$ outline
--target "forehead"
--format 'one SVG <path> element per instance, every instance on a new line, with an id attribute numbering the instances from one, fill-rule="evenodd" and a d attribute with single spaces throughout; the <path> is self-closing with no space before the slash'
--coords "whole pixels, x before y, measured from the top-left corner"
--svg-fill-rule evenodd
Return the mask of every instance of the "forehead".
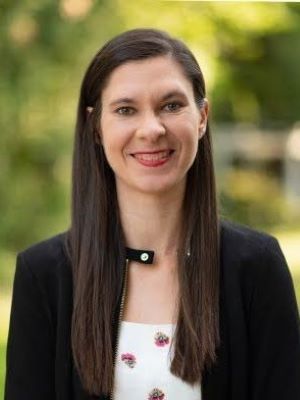
<path id="1" fill-rule="evenodd" d="M 125 63 L 113 70 L 102 93 L 102 100 L 111 101 L 115 96 L 124 95 L 140 95 L 144 93 L 173 90 L 181 90 L 187 95 L 192 94 L 193 89 L 191 83 L 184 74 L 181 66 L 173 58 L 166 56 L 154 57 L 143 60 L 131 61 Z"/>

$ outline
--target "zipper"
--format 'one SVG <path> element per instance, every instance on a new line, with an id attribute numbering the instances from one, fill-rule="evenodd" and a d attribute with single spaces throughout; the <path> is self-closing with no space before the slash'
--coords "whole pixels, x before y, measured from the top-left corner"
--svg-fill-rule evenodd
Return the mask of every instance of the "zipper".
<path id="1" fill-rule="evenodd" d="M 125 269 L 124 276 L 124 282 L 121 300 L 120 309 L 118 320 L 117 332 L 116 343 L 114 348 L 113 367 L 113 371 L 115 371 L 115 369 L 117 358 L 119 344 L 120 326 L 122 320 L 124 308 L 126 294 L 127 288 L 128 273 L 128 269 L 129 259 L 126 259 Z M 112 390 L 110 394 L 110 400 L 113 400 L 113 387 Z"/>

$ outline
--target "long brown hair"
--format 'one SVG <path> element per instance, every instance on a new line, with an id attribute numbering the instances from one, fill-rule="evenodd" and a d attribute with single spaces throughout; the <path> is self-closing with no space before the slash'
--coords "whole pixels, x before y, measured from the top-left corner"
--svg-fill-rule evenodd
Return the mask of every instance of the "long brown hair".
<path id="1" fill-rule="evenodd" d="M 182 68 L 184 74 L 192 83 L 196 103 L 201 107 L 205 96 L 205 84 L 201 70 L 194 56 L 183 42 L 170 36 L 166 32 L 154 29 L 134 29 L 118 35 L 103 46 L 90 63 L 83 80 L 79 100 L 73 157 L 71 225 L 66 237 L 66 245 L 73 271 L 73 307 L 71 341 L 74 361 L 84 387 L 91 394 L 108 394 L 112 391 L 114 374 L 113 345 L 115 338 L 117 315 L 122 290 L 126 243 L 120 220 L 114 174 L 107 161 L 102 147 L 97 138 L 101 111 L 101 93 L 112 71 L 125 62 L 167 55 L 172 57 Z M 217 211 L 215 182 L 209 125 L 199 143 L 196 158 L 188 173 L 184 205 L 181 249 L 178 254 L 179 299 L 179 310 L 175 336 L 175 351 L 170 372 L 189 383 L 200 382 L 205 368 L 216 362 L 216 350 L 220 342 L 219 331 L 219 223 Z M 87 113 L 87 107 L 94 107 L 93 113 Z M 190 248 L 190 256 L 185 255 Z"/>

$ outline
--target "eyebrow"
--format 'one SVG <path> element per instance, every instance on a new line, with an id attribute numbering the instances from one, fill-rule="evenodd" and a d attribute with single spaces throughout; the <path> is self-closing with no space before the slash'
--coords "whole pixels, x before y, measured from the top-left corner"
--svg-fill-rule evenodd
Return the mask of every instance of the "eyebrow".
<path id="1" fill-rule="evenodd" d="M 187 97 L 185 93 L 181 91 L 177 90 L 173 90 L 169 92 L 164 95 L 161 100 L 162 101 L 168 100 L 169 98 L 176 97 L 182 97 L 187 100 Z"/>
<path id="2" fill-rule="evenodd" d="M 178 90 L 172 90 L 164 95 L 160 100 L 161 101 L 165 101 L 171 98 L 176 97 L 182 97 L 186 99 L 187 99 L 187 96 L 182 92 Z M 113 101 L 108 105 L 110 106 L 114 106 L 118 104 L 123 103 L 131 104 L 135 103 L 135 100 L 131 98 L 127 97 L 123 97 Z"/>

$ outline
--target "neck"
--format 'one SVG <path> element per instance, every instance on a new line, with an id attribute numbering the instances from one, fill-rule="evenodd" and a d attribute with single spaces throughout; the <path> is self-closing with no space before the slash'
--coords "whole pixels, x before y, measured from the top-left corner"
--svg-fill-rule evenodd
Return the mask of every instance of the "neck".
<path id="1" fill-rule="evenodd" d="M 155 194 L 141 193 L 137 194 L 127 190 L 123 191 L 119 189 L 117 192 L 121 221 L 126 240 L 126 246 L 135 249 L 154 250 L 156 262 L 166 258 L 176 256 L 180 238 L 181 228 L 182 208 L 184 191 L 182 188 L 180 193 L 173 193 Z"/>

